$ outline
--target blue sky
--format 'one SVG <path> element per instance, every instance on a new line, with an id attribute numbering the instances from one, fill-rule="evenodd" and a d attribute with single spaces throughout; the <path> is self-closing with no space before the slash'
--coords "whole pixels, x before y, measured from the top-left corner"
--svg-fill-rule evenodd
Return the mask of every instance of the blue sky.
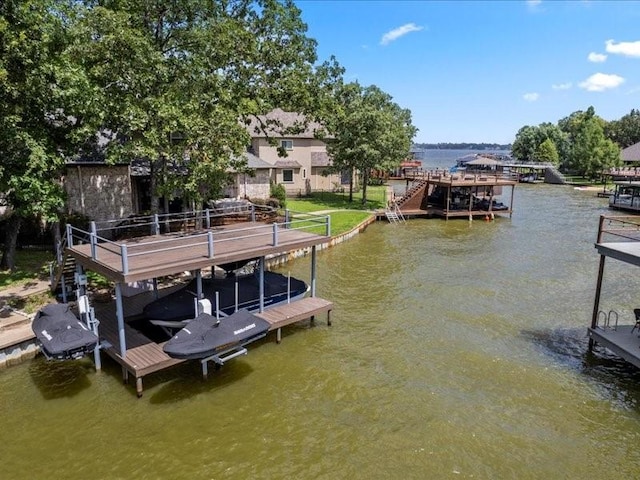
<path id="1" fill-rule="evenodd" d="M 308 36 L 317 40 L 319 60 L 326 60 L 333 54 L 346 70 L 344 79 L 366 85 L 376 85 L 391 95 L 397 104 L 412 111 L 413 123 L 420 129 L 414 141 L 422 143 L 453 142 L 484 142 L 511 143 L 522 126 L 558 121 L 574 112 L 593 106 L 597 114 L 608 121 L 618 119 L 640 105 L 640 1 L 525 1 L 521 0 L 485 1 L 396 1 L 296 0 L 308 29 Z"/>

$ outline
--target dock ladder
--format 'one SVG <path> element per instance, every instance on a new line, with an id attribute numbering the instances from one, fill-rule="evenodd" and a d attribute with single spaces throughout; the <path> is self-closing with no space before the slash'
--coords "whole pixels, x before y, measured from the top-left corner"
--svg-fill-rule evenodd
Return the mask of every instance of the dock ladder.
<path id="1" fill-rule="evenodd" d="M 392 202 L 392 203 L 385 211 L 386 218 L 388 219 L 389 223 L 397 223 L 406 222 L 406 220 L 398 206 L 396 202 Z"/>

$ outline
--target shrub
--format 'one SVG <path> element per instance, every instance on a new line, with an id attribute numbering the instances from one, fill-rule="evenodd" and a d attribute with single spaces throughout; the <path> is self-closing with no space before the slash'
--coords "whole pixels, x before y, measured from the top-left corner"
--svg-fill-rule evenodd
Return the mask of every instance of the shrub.
<path id="1" fill-rule="evenodd" d="M 283 185 L 279 184 L 271 183 L 270 192 L 270 196 L 278 200 L 281 207 L 284 208 L 286 204 L 286 191 Z"/>

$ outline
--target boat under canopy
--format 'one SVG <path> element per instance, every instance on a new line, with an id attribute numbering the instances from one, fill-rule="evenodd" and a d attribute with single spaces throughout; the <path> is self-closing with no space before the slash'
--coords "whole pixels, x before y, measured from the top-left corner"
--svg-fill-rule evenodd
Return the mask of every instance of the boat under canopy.
<path id="1" fill-rule="evenodd" d="M 219 311 L 223 315 L 230 315 L 241 308 L 251 311 L 260 309 L 260 278 L 257 272 L 243 275 L 206 278 L 202 278 L 202 294 L 211 304 L 213 312 Z M 164 327 L 177 328 L 182 328 L 188 321 L 196 316 L 197 280 L 194 279 L 183 288 L 173 293 L 152 302 L 144 307 L 143 314 L 153 324 Z M 304 296 L 308 289 L 308 285 L 303 281 L 277 273 L 264 271 L 264 307 L 266 308 L 289 301 L 293 301 Z"/>
<path id="2" fill-rule="evenodd" d="M 201 313 L 173 336 L 163 347 L 164 352 L 171 357 L 179 359 L 203 359 L 214 356 L 221 356 L 230 352 L 247 353 L 242 347 L 249 343 L 265 336 L 271 325 L 267 321 L 252 314 L 245 308 L 228 316 L 220 319 L 206 313 Z M 231 357 L 227 355 L 222 361 Z"/>
<path id="3" fill-rule="evenodd" d="M 48 359 L 69 360 L 80 358 L 93 351 L 98 342 L 98 337 L 83 324 L 70 309 L 68 304 L 49 304 L 42 308 L 36 315 L 32 323 L 32 329 L 42 347 L 42 351 Z"/>

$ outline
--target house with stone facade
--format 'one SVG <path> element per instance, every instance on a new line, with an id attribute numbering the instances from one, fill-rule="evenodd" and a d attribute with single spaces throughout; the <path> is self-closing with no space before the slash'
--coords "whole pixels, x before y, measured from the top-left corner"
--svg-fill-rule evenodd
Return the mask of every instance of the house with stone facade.
<path id="1" fill-rule="evenodd" d="M 224 196 L 230 198 L 267 199 L 270 195 L 271 183 L 282 184 L 289 196 L 304 196 L 316 191 L 330 191 L 342 188 L 342 184 L 348 184 L 348 179 L 339 174 L 328 172 L 331 163 L 325 142 L 316 135 L 321 128 L 319 124 L 311 122 L 305 128 L 294 133 L 280 133 L 303 121 L 302 115 L 277 109 L 258 119 L 266 125 L 276 122 L 278 126 L 267 127 L 266 132 L 256 129 L 259 120 L 248 126 L 251 136 L 251 142 L 245 155 L 248 169 L 240 171 L 230 171 L 232 182 L 224 188 Z M 110 164 L 95 161 L 75 161 L 68 163 L 63 181 L 67 195 L 67 212 L 82 215 L 96 221 L 130 216 L 147 212 L 150 208 L 151 198 L 149 165 L 144 161 L 135 161 L 130 164 Z M 161 209 L 171 212 L 178 212 L 184 209 L 180 198 L 161 203 Z"/>

